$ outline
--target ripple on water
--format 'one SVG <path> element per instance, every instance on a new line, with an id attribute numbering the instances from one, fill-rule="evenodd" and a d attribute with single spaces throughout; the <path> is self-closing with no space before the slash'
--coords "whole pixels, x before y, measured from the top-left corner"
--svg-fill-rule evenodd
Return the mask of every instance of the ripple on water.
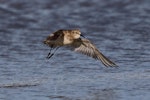
<path id="1" fill-rule="evenodd" d="M 73 1 L 67 0 L 66 2 L 58 0 L 23 0 L 25 1 L 17 0 L 12 0 L 8 2 L 8 0 L 1 0 L 0 3 L 0 24 L 0 86 L 0 99 L 4 100 L 9 99 L 19 100 L 21 97 L 23 100 L 30 99 L 41 100 L 54 99 L 69 100 L 73 99 L 100 100 L 98 99 L 105 100 L 129 99 L 136 100 L 149 100 L 150 96 L 149 91 L 149 83 L 150 76 L 149 72 L 150 52 L 150 36 L 149 32 L 150 30 L 149 26 L 150 22 L 149 20 L 150 16 L 149 0 L 137 1 L 123 0 L 125 1 L 115 0 L 108 0 L 110 1 L 102 0 L 91 0 L 93 1 L 79 0 Z M 42 44 L 43 39 L 53 32 L 62 28 L 79 28 L 83 34 L 95 44 L 106 56 L 110 58 L 118 64 L 120 68 L 105 68 L 100 62 L 79 54 L 70 51 L 65 48 L 61 48 L 53 58 L 49 60 L 45 59 L 49 51 L 47 47 Z"/>

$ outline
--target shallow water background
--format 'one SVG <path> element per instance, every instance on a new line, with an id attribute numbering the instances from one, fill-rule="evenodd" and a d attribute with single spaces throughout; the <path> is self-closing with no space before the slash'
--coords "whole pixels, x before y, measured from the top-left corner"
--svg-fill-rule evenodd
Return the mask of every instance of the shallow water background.
<path id="1" fill-rule="evenodd" d="M 0 0 L 0 100 L 150 100 L 150 0 L 93 0 L 89 1 L 85 0 Z M 86 56 L 72 52 L 64 48 L 59 49 L 56 55 L 51 59 L 47 61 L 46 57 L 49 51 L 48 47 L 42 44 L 42 41 L 51 33 L 59 29 L 66 29 L 75 28 L 79 28 L 84 35 L 89 39 L 108 57 L 117 63 L 121 67 L 117 68 L 105 68 L 100 62 Z"/>

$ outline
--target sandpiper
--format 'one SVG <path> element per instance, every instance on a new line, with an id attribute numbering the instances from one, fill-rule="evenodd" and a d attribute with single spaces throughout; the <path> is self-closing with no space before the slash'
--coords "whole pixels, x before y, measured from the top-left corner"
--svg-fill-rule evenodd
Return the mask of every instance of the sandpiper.
<path id="1" fill-rule="evenodd" d="M 111 67 L 117 67 L 117 65 L 102 54 L 96 47 L 96 46 L 87 39 L 82 35 L 79 29 L 75 29 L 69 30 L 62 29 L 60 30 L 59 30 L 51 34 L 44 40 L 44 44 L 48 45 L 51 48 L 49 53 L 47 57 L 47 58 L 51 58 L 52 57 L 59 47 L 64 46 L 72 47 L 74 51 L 78 52 L 93 58 L 96 59 L 100 60 L 106 67 L 110 66 Z M 54 49 L 55 49 L 52 54 L 51 51 Z M 83 37 L 85 38 L 81 38 L 81 36 Z"/>

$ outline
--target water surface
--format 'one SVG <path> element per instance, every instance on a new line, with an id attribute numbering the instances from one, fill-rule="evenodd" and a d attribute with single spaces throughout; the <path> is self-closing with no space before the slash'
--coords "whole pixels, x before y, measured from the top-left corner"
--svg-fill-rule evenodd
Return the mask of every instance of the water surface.
<path id="1" fill-rule="evenodd" d="M 122 1 L 118 0 L 91 0 L 93 1 L 81 0 L 72 1 L 68 0 L 32 0 L 1 0 L 0 3 L 0 81 L 0 100 L 73 100 L 150 100 L 150 21 L 150 0 L 126 0 Z M 61 28 L 66 29 L 75 28 L 79 28 L 84 35 L 89 39 L 108 57 L 114 61 L 119 65 L 119 68 L 105 68 L 100 62 L 86 56 L 72 52 L 64 48 L 59 49 L 56 55 L 51 59 L 47 61 L 46 57 L 50 49 L 41 43 L 49 34 Z"/>

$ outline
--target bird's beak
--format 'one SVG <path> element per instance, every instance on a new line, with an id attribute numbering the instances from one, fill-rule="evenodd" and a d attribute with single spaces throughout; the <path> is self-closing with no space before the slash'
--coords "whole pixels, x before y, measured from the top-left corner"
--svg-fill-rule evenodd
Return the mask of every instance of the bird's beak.
<path id="1" fill-rule="evenodd" d="M 82 33 L 81 36 L 85 38 L 85 37 Z"/>

